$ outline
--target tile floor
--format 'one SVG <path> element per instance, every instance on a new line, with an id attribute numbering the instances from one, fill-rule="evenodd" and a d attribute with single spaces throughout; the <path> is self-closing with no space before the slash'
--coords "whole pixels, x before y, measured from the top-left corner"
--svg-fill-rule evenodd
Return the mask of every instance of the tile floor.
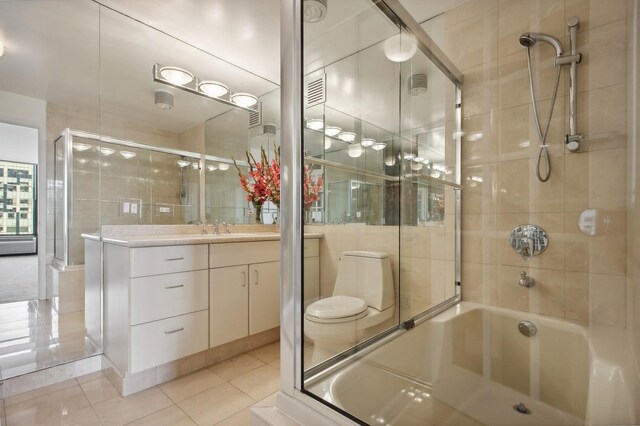
<path id="1" fill-rule="evenodd" d="M 0 304 L 0 378 L 4 379 L 83 358 L 100 352 L 85 336 L 84 311 L 58 314 L 55 305 L 56 301 L 40 300 L 26 301 Z"/>
<path id="2" fill-rule="evenodd" d="M 280 358 L 278 341 L 201 370 L 129 396 L 121 397 L 108 379 L 100 372 L 95 373 L 11 397 L 1 402 L 2 425 L 14 426 L 23 425 L 152 425 L 156 426 L 203 425 L 250 425 L 250 406 L 271 406 L 275 404 L 275 395 L 279 388 L 280 375 L 279 368 Z"/>
<path id="3" fill-rule="evenodd" d="M 9 255 L 7 256 L 0 256 L 0 303 L 8 303 L 12 302 L 36 299 L 38 298 L 38 255 Z"/>

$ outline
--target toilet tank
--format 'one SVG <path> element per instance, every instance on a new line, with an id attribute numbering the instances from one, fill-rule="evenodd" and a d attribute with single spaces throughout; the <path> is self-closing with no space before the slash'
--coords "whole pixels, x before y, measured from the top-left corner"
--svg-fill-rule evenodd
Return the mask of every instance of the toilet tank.
<path id="1" fill-rule="evenodd" d="M 357 251 L 342 252 L 339 263 L 337 277 L 334 289 L 333 296 L 344 295 L 363 299 L 371 307 L 381 311 L 394 305 L 395 301 L 393 277 L 389 255 L 383 252 Z"/>

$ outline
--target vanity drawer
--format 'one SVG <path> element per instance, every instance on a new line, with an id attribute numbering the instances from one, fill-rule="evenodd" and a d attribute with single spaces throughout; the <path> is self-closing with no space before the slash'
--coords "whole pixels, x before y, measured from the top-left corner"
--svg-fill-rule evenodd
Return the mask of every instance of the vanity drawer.
<path id="1" fill-rule="evenodd" d="M 310 239 L 304 239 L 304 257 L 318 257 L 319 255 L 319 240 L 314 238 L 314 239 L 308 238 Z"/>
<path id="2" fill-rule="evenodd" d="M 208 349 L 208 310 L 197 312 L 130 327 L 130 335 L 129 356 L 130 360 L 129 371 L 135 373 Z"/>
<path id="3" fill-rule="evenodd" d="M 277 240 L 273 241 L 266 241 L 210 244 L 210 267 L 214 268 L 238 265 L 243 264 L 262 263 L 280 260 L 280 241 Z"/>
<path id="4" fill-rule="evenodd" d="M 208 247 L 205 243 L 204 245 L 187 245 L 135 248 L 131 250 L 131 266 L 130 277 L 138 277 L 171 273 L 203 269 L 208 269 Z"/>
<path id="5" fill-rule="evenodd" d="M 135 278 L 130 279 L 130 326 L 170 317 L 208 309 L 208 271 L 204 270 Z"/>

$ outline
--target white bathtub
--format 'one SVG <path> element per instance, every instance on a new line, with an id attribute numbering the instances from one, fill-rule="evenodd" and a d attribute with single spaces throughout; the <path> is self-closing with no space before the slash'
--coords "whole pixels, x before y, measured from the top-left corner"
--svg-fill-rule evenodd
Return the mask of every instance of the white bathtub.
<path id="1" fill-rule="evenodd" d="M 369 424 L 414 425 L 589 425 L 637 425 L 638 379 L 623 330 L 615 328 L 590 328 L 559 319 L 463 302 L 400 336 L 339 371 L 313 384 L 308 389 Z M 518 331 L 518 322 L 528 319 L 537 326 L 537 335 L 528 338 Z M 512 407 L 523 402 L 531 414 L 521 414 Z"/>

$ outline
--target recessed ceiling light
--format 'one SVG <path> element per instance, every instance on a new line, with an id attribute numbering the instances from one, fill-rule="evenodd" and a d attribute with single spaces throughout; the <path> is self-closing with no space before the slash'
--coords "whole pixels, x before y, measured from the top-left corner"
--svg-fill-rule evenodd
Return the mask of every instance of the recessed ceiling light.
<path id="1" fill-rule="evenodd" d="M 258 98 L 253 95 L 246 93 L 237 93 L 232 95 L 231 96 L 230 101 L 240 106 L 247 108 L 254 106 L 258 103 Z"/>
<path id="2" fill-rule="evenodd" d="M 193 74 L 190 72 L 181 68 L 170 66 L 164 66 L 159 70 L 160 75 L 166 80 L 173 84 L 180 85 L 185 85 L 192 82 L 195 78 Z"/>
<path id="3" fill-rule="evenodd" d="M 116 150 L 111 148 L 105 147 L 100 147 L 99 150 L 100 151 L 102 155 L 108 156 L 113 154 L 115 151 Z"/>
<path id="4" fill-rule="evenodd" d="M 312 130 L 320 130 L 323 128 L 324 124 L 322 119 L 317 119 L 313 118 L 315 119 L 307 119 L 306 122 L 306 127 L 307 127 Z"/>
<path id="5" fill-rule="evenodd" d="M 385 148 L 386 148 L 387 144 L 383 142 L 377 142 L 372 145 L 372 149 L 373 149 L 377 151 L 382 150 Z"/>
<path id="6" fill-rule="evenodd" d="M 217 98 L 226 95 L 229 91 L 228 87 L 222 83 L 215 81 L 203 81 L 198 84 L 198 90 L 208 96 Z"/>
<path id="7" fill-rule="evenodd" d="M 180 168 L 183 168 L 188 166 L 192 163 L 190 161 L 182 160 L 177 160 L 176 163 Z"/>
<path id="8" fill-rule="evenodd" d="M 135 152 L 125 151 L 120 151 L 119 154 L 126 159 L 128 159 L 132 158 L 136 156 L 136 154 Z"/>
<path id="9" fill-rule="evenodd" d="M 352 142 L 355 140 L 356 136 L 356 134 L 352 132 L 341 132 L 337 137 L 341 140 L 345 142 Z"/>
<path id="10" fill-rule="evenodd" d="M 349 146 L 348 151 L 348 155 L 353 158 L 357 158 L 361 156 L 363 150 L 361 145 L 354 144 L 354 145 Z"/>
<path id="11" fill-rule="evenodd" d="M 365 147 L 369 147 L 373 146 L 376 142 L 376 140 L 371 138 L 362 138 L 361 143 L 362 146 Z"/>
<path id="12" fill-rule="evenodd" d="M 218 165 L 219 170 L 224 171 L 225 171 L 229 169 L 229 164 L 225 163 L 219 163 L 219 167 Z"/>
<path id="13" fill-rule="evenodd" d="M 325 130 L 325 133 L 327 136 L 334 137 L 340 133 L 341 133 L 342 129 L 340 127 L 332 126 L 327 126 Z"/>
<path id="14" fill-rule="evenodd" d="M 305 22 L 317 22 L 323 20 L 327 13 L 327 0 L 303 0 L 303 18 Z"/>
<path id="15" fill-rule="evenodd" d="M 91 148 L 91 146 L 87 144 L 76 142 L 72 144 L 73 149 L 74 149 L 80 152 L 85 151 Z"/>

